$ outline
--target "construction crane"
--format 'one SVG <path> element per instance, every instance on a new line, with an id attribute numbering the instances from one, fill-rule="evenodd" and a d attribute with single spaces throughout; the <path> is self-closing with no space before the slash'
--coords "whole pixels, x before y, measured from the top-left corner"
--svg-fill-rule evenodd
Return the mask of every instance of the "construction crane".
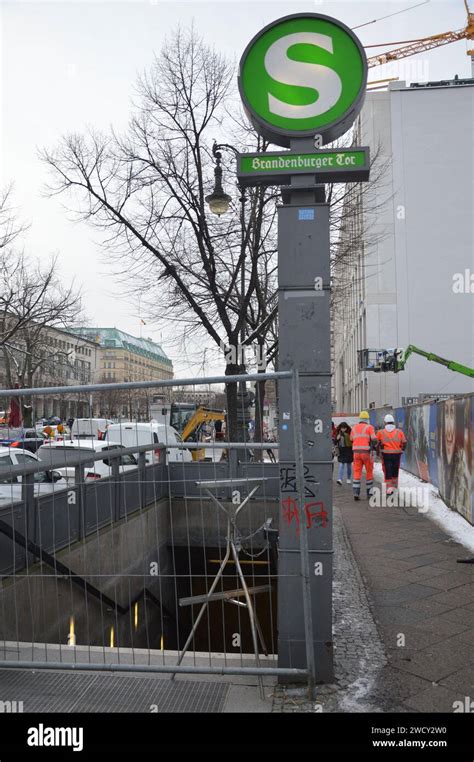
<path id="1" fill-rule="evenodd" d="M 392 372 L 396 373 L 404 370 L 407 361 L 412 354 L 420 355 L 429 361 L 435 362 L 444 366 L 453 371 L 474 378 L 474 369 L 454 361 L 448 360 L 433 353 L 420 349 L 414 345 L 410 345 L 404 350 L 399 348 L 391 349 L 366 349 L 358 351 L 359 359 L 359 370 L 363 371 L 386 372 Z"/>
<path id="2" fill-rule="evenodd" d="M 369 68 L 423 52 L 454 42 L 464 39 L 470 40 L 474 40 L 474 13 L 470 12 L 467 0 L 463 0 L 467 15 L 467 22 L 465 27 L 457 31 L 450 31 L 427 37 L 409 40 L 365 46 L 366 48 L 373 47 L 381 47 L 385 45 L 399 45 L 400 47 L 394 49 L 368 58 L 368 66 Z M 474 49 L 470 49 L 466 53 L 471 56 L 471 61 L 474 61 Z"/>

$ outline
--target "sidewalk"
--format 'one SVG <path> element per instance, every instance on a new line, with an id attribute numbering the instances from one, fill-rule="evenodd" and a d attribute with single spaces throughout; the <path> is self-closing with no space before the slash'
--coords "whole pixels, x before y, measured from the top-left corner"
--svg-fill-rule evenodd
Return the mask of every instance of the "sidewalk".
<path id="1" fill-rule="evenodd" d="M 334 484 L 335 523 L 346 535 L 367 591 L 368 601 L 386 657 L 386 663 L 380 669 L 371 692 L 373 702 L 380 701 L 380 711 L 452 712 L 454 701 L 464 701 L 466 696 L 474 699 L 474 565 L 457 564 L 457 559 L 469 557 L 471 553 L 448 537 L 425 513 L 408 514 L 401 508 L 370 507 L 367 500 L 353 501 L 351 486 L 339 486 Z M 341 546 L 336 549 L 335 566 L 341 563 Z M 366 653 L 368 644 L 358 643 L 359 653 Z M 379 643 L 375 643 L 375 660 L 379 659 Z M 338 648 L 336 631 L 336 654 Z"/>

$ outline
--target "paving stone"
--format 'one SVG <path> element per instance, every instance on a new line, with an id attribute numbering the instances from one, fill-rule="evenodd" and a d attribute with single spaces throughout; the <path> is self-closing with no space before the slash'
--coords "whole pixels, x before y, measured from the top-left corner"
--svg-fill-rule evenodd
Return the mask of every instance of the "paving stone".
<path id="1" fill-rule="evenodd" d="M 439 642 L 451 634 L 456 634 L 456 632 L 441 633 L 432 627 L 427 630 L 423 630 L 417 625 L 406 625 L 401 627 L 392 625 L 381 625 L 380 629 L 386 649 L 389 653 L 393 650 L 403 653 L 421 650 L 434 643 Z M 400 635 L 404 635 L 404 646 L 396 645 L 401 642 Z"/>
<path id="2" fill-rule="evenodd" d="M 403 702 L 409 696 L 420 692 L 431 686 L 431 682 L 416 675 L 405 672 L 398 669 L 390 664 L 385 667 L 380 675 L 380 683 L 379 690 L 383 693 L 384 687 L 388 685 L 394 701 Z"/>
<path id="3" fill-rule="evenodd" d="M 463 694 L 469 696 L 474 699 L 474 665 L 468 665 L 440 681 L 442 685 L 459 694 Z"/>
<path id="4" fill-rule="evenodd" d="M 450 604 L 452 608 L 459 607 L 474 602 L 474 584 L 466 584 L 461 587 L 457 587 L 456 589 L 436 594 L 432 600 L 443 604 Z"/>
<path id="5" fill-rule="evenodd" d="M 406 581 L 413 582 L 417 582 L 429 584 L 428 580 L 435 579 L 440 576 L 445 576 L 449 573 L 444 569 L 435 565 L 432 566 L 428 565 L 408 570 L 403 572 L 403 576 Z"/>
<path id="6" fill-rule="evenodd" d="M 467 627 L 474 627 L 474 611 L 469 610 L 464 607 L 454 609 L 450 610 L 441 615 L 441 619 L 453 622 L 457 622 L 466 626 Z"/>
<path id="7" fill-rule="evenodd" d="M 380 591 L 384 591 L 393 590 L 401 587 L 404 585 L 404 581 L 399 576 L 398 572 L 396 576 L 390 576 L 386 575 L 386 574 L 382 576 L 378 575 L 371 576 L 368 578 L 370 582 L 370 586 L 371 590 Z"/>
<path id="8" fill-rule="evenodd" d="M 447 688 L 439 685 L 431 686 L 423 691 L 406 698 L 406 705 L 412 710 L 425 713 L 432 712 L 453 712 L 453 702 L 458 700 L 458 694 Z"/>
<path id="9" fill-rule="evenodd" d="M 410 672 L 430 681 L 437 682 L 459 670 L 463 665 L 467 665 L 474 660 L 474 653 L 468 645 L 457 644 L 455 650 L 448 640 L 430 646 L 415 653 L 411 658 L 396 654 L 392 656 L 390 663 L 403 671 Z"/>
<path id="10" fill-rule="evenodd" d="M 382 624 L 402 626 L 405 625 L 415 624 L 424 620 L 425 616 L 424 612 L 403 607 L 387 606 L 378 605 L 375 610 L 375 615 L 376 621 Z"/>
<path id="11" fill-rule="evenodd" d="M 472 556 L 466 549 L 460 549 L 460 551 L 456 554 L 456 558 L 454 560 L 454 564 L 452 559 L 442 561 L 435 565 L 448 570 L 453 570 L 454 567 L 458 573 L 465 573 L 468 578 L 471 579 L 473 572 L 473 566 L 469 564 L 458 564 L 457 561 L 458 558 L 468 558 Z"/>
<path id="12" fill-rule="evenodd" d="M 435 576 L 425 577 L 423 580 L 423 584 L 429 585 L 430 587 L 435 588 L 441 591 L 447 592 L 452 589 L 465 585 L 466 581 L 464 575 L 458 575 L 448 572 L 441 572 Z"/>
<path id="13" fill-rule="evenodd" d="M 469 643 L 474 645 L 474 628 L 461 632 L 459 635 L 459 638 L 462 642 Z"/>
<path id="14" fill-rule="evenodd" d="M 434 600 L 434 596 L 424 599 L 416 600 L 406 604 L 408 609 L 422 613 L 424 613 L 427 617 L 438 616 L 453 609 L 454 605 L 451 603 L 443 603 Z"/>
<path id="15" fill-rule="evenodd" d="M 429 556 L 436 557 L 443 561 L 446 557 L 446 552 L 442 550 L 437 551 L 436 547 L 433 543 L 424 541 L 423 543 L 418 543 L 410 544 L 407 548 L 402 546 L 387 552 L 387 557 L 410 561 L 411 559 Z"/>
<path id="16" fill-rule="evenodd" d="M 396 606 L 402 604 L 408 603 L 415 600 L 427 598 L 433 595 L 434 591 L 433 588 L 423 585 L 413 583 L 408 585 L 404 585 L 395 589 L 381 592 L 372 592 L 371 597 L 378 603 L 382 605 L 391 605 Z"/>
<path id="17" fill-rule="evenodd" d="M 445 560 L 444 556 L 436 553 L 426 553 L 419 556 L 415 555 L 409 558 L 405 559 L 405 561 L 409 566 L 409 568 L 413 569 L 424 566 L 431 565 L 437 565 L 444 560 Z"/>

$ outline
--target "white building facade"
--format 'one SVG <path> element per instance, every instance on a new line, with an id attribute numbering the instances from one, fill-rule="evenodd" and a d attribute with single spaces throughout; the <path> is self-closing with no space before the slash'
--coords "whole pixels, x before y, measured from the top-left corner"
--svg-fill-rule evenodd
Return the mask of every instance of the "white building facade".
<path id="1" fill-rule="evenodd" d="M 366 204 L 363 195 L 354 217 L 361 215 L 367 244 L 359 246 L 349 266 L 336 276 L 348 286 L 334 309 L 334 381 L 335 409 L 351 412 L 371 406 L 398 406 L 416 398 L 474 391 L 473 380 L 413 354 L 408 361 L 405 370 L 397 374 L 358 371 L 358 350 L 415 346 L 472 367 L 474 361 L 474 80 L 454 80 L 406 87 L 404 83 L 393 83 L 387 91 L 368 94 L 358 122 L 357 144 L 369 146 L 384 167 L 383 178 L 376 190 L 377 204 Z"/>

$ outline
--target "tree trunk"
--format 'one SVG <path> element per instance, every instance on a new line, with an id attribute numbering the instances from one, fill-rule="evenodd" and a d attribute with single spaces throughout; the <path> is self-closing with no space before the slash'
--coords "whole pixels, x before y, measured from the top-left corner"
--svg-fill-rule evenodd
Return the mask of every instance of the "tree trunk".
<path id="1" fill-rule="evenodd" d="M 242 441 L 242 429 L 238 424 L 237 412 L 238 410 L 238 384 L 234 382 L 226 384 L 227 406 L 227 439 L 231 442 Z M 245 372 L 245 366 L 230 363 L 226 365 L 225 375 L 239 375 Z"/>
<path id="2" fill-rule="evenodd" d="M 23 426 L 26 428 L 31 428 L 33 424 L 32 415 L 32 406 L 27 404 L 23 404 L 22 406 L 23 414 Z"/>
<path id="3" fill-rule="evenodd" d="M 266 380 L 256 382 L 255 396 L 255 442 L 263 442 L 263 414 Z M 254 453 L 254 458 L 259 461 L 263 460 L 263 451 L 257 448 Z M 257 372 L 264 373 L 263 369 Z"/>

